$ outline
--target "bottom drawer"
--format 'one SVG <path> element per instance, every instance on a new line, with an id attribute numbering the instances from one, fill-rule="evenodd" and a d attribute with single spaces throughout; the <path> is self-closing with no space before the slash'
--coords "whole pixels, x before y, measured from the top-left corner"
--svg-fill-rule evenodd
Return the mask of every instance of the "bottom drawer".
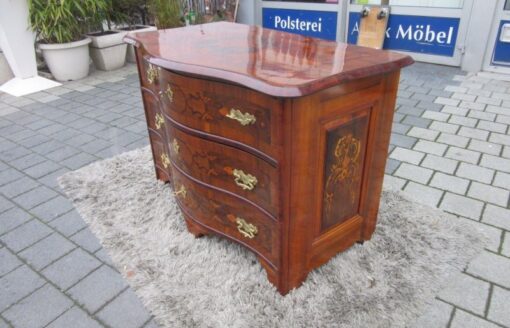
<path id="1" fill-rule="evenodd" d="M 280 228 L 278 223 L 268 217 L 252 205 L 242 200 L 218 190 L 212 188 L 205 184 L 196 182 L 182 173 L 179 169 L 172 166 L 172 179 L 177 202 L 185 214 L 218 234 L 222 235 L 242 244 L 250 249 L 274 268 L 278 268 L 279 258 L 279 234 Z"/>
<path id="2" fill-rule="evenodd" d="M 170 163 L 168 155 L 161 136 L 156 132 L 149 128 L 149 135 L 153 157 L 156 173 L 157 179 L 166 182 L 170 181 Z"/>

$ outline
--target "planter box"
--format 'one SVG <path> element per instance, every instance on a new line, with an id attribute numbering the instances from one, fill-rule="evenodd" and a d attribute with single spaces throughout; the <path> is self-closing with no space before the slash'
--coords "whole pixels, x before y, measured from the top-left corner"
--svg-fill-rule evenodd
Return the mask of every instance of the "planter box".
<path id="1" fill-rule="evenodd" d="M 122 40 L 127 32 L 111 31 L 104 31 L 106 32 L 101 32 L 86 34 L 92 41 L 90 45 L 90 55 L 97 69 L 107 71 L 117 69 L 124 66 L 126 58 L 127 45 Z"/>
<path id="2" fill-rule="evenodd" d="M 123 32 L 128 34 L 145 32 L 152 31 L 157 31 L 157 28 L 154 26 L 141 25 L 137 25 L 132 28 L 126 27 L 117 29 L 118 31 Z M 127 62 L 134 63 L 136 63 L 136 59 L 135 52 L 133 45 L 127 45 L 127 51 L 126 58 Z"/>
<path id="3" fill-rule="evenodd" d="M 89 49 L 88 45 L 92 41 L 88 38 L 84 38 L 83 40 L 68 43 L 58 44 L 38 44 L 39 49 L 41 50 L 46 63 L 54 78 L 59 81 L 67 81 L 80 79 L 86 77 L 89 72 L 89 62 L 90 64 Z"/>

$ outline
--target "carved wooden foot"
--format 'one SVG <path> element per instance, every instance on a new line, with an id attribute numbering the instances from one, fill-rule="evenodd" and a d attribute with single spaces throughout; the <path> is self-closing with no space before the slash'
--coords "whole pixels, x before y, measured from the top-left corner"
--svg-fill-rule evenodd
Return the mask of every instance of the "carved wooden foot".
<path id="1" fill-rule="evenodd" d="M 202 227 L 194 222 L 193 220 L 188 218 L 184 215 L 188 231 L 193 234 L 196 238 L 199 238 L 209 234 L 207 230 Z"/>

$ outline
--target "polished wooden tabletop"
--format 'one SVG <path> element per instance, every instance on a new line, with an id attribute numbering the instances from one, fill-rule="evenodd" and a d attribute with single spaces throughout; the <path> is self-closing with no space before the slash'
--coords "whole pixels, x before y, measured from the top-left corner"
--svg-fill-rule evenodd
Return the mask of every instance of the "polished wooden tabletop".
<path id="1" fill-rule="evenodd" d="M 174 71 L 195 74 L 238 84 L 275 96 L 284 97 L 292 97 L 303 96 L 340 83 L 393 71 L 413 63 L 413 59 L 409 56 L 388 51 L 377 50 L 302 36 L 260 27 L 233 23 L 220 22 L 187 27 L 130 34 L 124 40 L 134 45 L 143 47 L 151 63 Z"/>

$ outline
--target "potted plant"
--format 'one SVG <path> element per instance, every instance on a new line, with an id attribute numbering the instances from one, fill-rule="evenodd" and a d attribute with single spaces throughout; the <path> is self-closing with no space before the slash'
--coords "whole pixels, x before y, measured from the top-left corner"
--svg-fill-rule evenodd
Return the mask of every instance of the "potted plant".
<path id="1" fill-rule="evenodd" d="M 112 13 L 113 11 L 112 19 L 117 26 L 116 30 L 123 32 L 132 33 L 144 32 L 157 30 L 158 29 L 154 26 L 147 25 L 148 21 L 147 0 L 112 0 Z M 127 49 L 126 60 L 129 62 L 136 62 L 135 52 L 133 45 L 128 44 Z"/>
<path id="2" fill-rule="evenodd" d="M 31 28 L 36 34 L 36 38 L 38 41 L 38 46 L 50 71 L 56 80 L 63 81 L 74 80 L 82 78 L 88 75 L 89 69 L 89 52 L 88 45 L 92 40 L 83 36 L 90 21 L 105 5 L 105 0 L 85 0 L 75 1 L 53 0 L 29 0 L 29 17 Z"/>
<path id="3" fill-rule="evenodd" d="M 115 11 L 112 0 L 101 0 L 106 2 L 106 6 L 100 9 L 95 15 L 91 30 L 95 29 L 95 32 L 90 32 L 86 35 L 91 39 L 90 48 L 90 55 L 97 69 L 107 71 L 117 69 L 125 65 L 127 46 L 123 41 L 123 38 L 127 32 L 112 29 L 112 23 L 119 20 L 119 17 L 121 17 L 122 13 Z M 105 23 L 107 28 L 105 30 Z"/>
<path id="4" fill-rule="evenodd" d="M 155 23 L 158 29 L 162 29 L 179 27 L 184 25 L 181 7 L 180 0 L 149 0 L 149 10 L 155 19 Z"/>

